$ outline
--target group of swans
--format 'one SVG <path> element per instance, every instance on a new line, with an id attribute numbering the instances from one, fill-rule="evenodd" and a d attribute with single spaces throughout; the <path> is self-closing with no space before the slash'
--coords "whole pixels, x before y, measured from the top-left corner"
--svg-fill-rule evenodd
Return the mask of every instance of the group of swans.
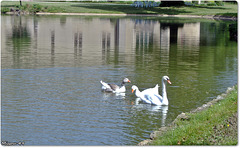
<path id="1" fill-rule="evenodd" d="M 171 82 L 168 76 L 163 76 L 162 79 L 162 96 L 159 95 L 158 86 L 159 88 L 158 83 L 154 88 L 150 88 L 143 90 L 144 91 L 140 92 L 137 86 L 135 85 L 132 86 L 132 94 L 135 90 L 135 94 L 138 98 L 138 101 L 142 101 L 145 103 L 155 105 L 168 105 L 169 101 L 168 103 L 166 88 L 166 83 L 167 81 L 170 85 L 171 83 Z M 101 81 L 100 82 L 102 85 L 102 90 L 108 92 L 119 93 L 123 93 L 126 91 L 125 84 L 125 83 L 129 83 L 131 82 L 128 78 L 124 78 L 124 79 L 122 82 L 121 86 L 117 86 L 116 84 L 111 84 Z"/>

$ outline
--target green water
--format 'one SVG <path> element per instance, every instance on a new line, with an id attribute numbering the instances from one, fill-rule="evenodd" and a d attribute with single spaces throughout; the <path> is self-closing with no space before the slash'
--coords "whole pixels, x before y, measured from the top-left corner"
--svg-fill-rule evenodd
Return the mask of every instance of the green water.
<path id="1" fill-rule="evenodd" d="M 237 84 L 237 42 L 230 38 L 229 25 L 237 23 L 229 21 L 199 20 L 189 19 L 142 17 L 121 17 L 117 18 L 99 17 L 67 16 L 1 16 L 1 38 L 2 94 L 1 98 L 2 118 L 2 141 L 16 142 L 24 141 L 26 145 L 135 145 L 142 140 L 149 137 L 150 132 L 162 126 L 166 126 L 174 120 L 179 113 L 192 110 L 211 100 L 219 94 L 223 93 L 227 88 Z M 168 107 L 154 106 L 146 104 L 135 104 L 135 96 L 130 89 L 133 84 L 138 86 L 140 90 L 155 86 L 157 84 L 161 85 L 161 79 L 163 75 L 168 75 L 173 85 L 167 85 L 167 91 L 169 102 Z M 120 84 L 124 77 L 128 77 L 132 83 L 127 85 L 127 93 L 123 96 L 101 92 L 100 80 Z"/>

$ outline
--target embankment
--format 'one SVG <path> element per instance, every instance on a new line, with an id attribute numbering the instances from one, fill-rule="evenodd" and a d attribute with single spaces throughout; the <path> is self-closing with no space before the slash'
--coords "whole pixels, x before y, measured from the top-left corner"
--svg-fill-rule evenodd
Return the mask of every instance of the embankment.
<path id="1" fill-rule="evenodd" d="M 228 88 L 226 92 L 216 97 L 216 98 L 209 102 L 196 109 L 186 113 L 181 113 L 170 125 L 166 127 L 162 127 L 158 130 L 151 133 L 150 138 L 143 141 L 137 144 L 141 146 L 146 145 L 236 145 L 238 142 L 238 120 L 237 107 L 238 109 L 237 102 L 237 86 L 233 86 L 232 88 Z"/>

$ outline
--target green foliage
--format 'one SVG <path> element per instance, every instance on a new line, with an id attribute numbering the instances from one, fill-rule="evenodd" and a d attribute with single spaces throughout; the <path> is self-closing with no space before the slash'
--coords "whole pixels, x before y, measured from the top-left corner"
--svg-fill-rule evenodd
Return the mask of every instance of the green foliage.
<path id="1" fill-rule="evenodd" d="M 192 114 L 187 114 L 190 120 L 178 120 L 176 123 L 176 128 L 173 128 L 160 137 L 153 141 L 152 145 L 237 145 L 237 132 L 234 132 L 234 130 L 237 130 L 236 123 L 237 125 L 237 119 L 234 124 L 233 121 L 230 121 L 227 119 L 237 113 L 237 89 L 228 95 L 227 98 L 213 105 L 208 109 L 198 113 Z M 229 134 L 232 132 L 233 134 Z M 235 126 L 235 128 L 232 127 Z"/>
<path id="2" fill-rule="evenodd" d="M 218 5 L 214 2 L 209 2 L 208 1 L 207 6 L 216 6 Z"/>
<path id="3" fill-rule="evenodd" d="M 20 8 L 20 5 L 16 4 L 15 6 L 16 8 Z"/>
<path id="4" fill-rule="evenodd" d="M 156 14 L 179 15 L 214 15 L 219 14 L 223 16 L 233 15 L 237 16 L 238 9 L 237 8 L 237 4 L 229 3 L 224 2 L 224 7 L 222 6 L 207 6 L 207 3 L 203 3 L 203 5 L 197 5 L 194 0 L 194 5 L 190 6 L 185 6 L 177 7 L 173 6 L 169 7 L 162 7 L 140 8 L 131 7 L 132 1 L 129 5 L 128 2 L 108 2 L 108 4 L 93 2 L 95 3 L 81 3 L 71 2 L 51 3 L 47 3 L 27 2 L 23 2 L 23 6 L 21 7 L 20 8 L 19 2 L 9 2 L 3 1 L 1 7 L 6 11 L 8 10 L 4 8 L 7 8 L 20 9 L 27 12 L 34 13 L 33 14 L 37 12 L 50 12 L 59 13 L 63 12 L 72 13 L 90 13 L 119 14 Z M 218 4 L 223 3 L 223 2 L 217 2 L 215 4 L 220 3 Z"/>
<path id="5" fill-rule="evenodd" d="M 65 12 L 66 12 L 65 9 L 59 7 L 51 6 L 52 7 L 48 7 L 47 12 L 54 13 L 62 12 L 60 13 Z"/>
<path id="6" fill-rule="evenodd" d="M 224 6 L 224 3 L 221 1 L 215 1 L 216 5 L 219 6 Z"/>
<path id="7" fill-rule="evenodd" d="M 9 8 L 3 7 L 5 8 L 1 8 L 1 13 L 4 14 L 7 12 L 11 11 L 10 10 Z"/>
<path id="8" fill-rule="evenodd" d="M 33 7 L 32 7 L 35 13 L 38 12 L 40 12 L 42 10 L 42 6 L 39 4 L 33 4 Z"/>
<path id="9" fill-rule="evenodd" d="M 29 4 L 25 4 L 27 5 L 23 5 L 23 10 L 27 11 L 34 14 L 38 12 L 43 12 L 47 9 L 46 5 L 45 7 L 39 4 L 35 4 L 31 5 Z"/>

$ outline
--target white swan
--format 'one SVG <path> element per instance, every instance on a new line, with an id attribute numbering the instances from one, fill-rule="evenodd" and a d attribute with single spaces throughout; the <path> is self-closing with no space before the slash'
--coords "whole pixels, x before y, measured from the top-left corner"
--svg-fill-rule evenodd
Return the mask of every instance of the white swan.
<path id="1" fill-rule="evenodd" d="M 158 92 L 156 94 L 156 88 L 159 86 L 157 85 L 153 88 L 147 89 L 141 92 L 139 90 L 137 86 L 133 85 L 132 88 L 132 94 L 135 90 L 135 95 L 140 98 L 143 102 L 150 104 L 157 105 L 168 105 L 169 102 L 168 102 L 166 90 L 166 86 L 165 82 L 169 82 L 167 83 L 171 84 L 170 80 L 168 76 L 163 76 L 162 81 L 162 96 L 159 95 Z"/>
<path id="2" fill-rule="evenodd" d="M 122 82 L 120 88 L 119 86 L 115 84 L 111 84 L 104 82 L 101 80 L 100 82 L 102 85 L 102 90 L 106 92 L 121 93 L 127 92 L 126 91 L 125 83 L 129 83 L 131 82 L 128 78 L 124 78 Z"/>
<path id="3" fill-rule="evenodd" d="M 158 84 L 156 84 L 156 86 L 152 88 L 145 89 L 144 92 L 146 93 L 150 93 L 159 94 L 158 88 L 159 88 Z"/>

